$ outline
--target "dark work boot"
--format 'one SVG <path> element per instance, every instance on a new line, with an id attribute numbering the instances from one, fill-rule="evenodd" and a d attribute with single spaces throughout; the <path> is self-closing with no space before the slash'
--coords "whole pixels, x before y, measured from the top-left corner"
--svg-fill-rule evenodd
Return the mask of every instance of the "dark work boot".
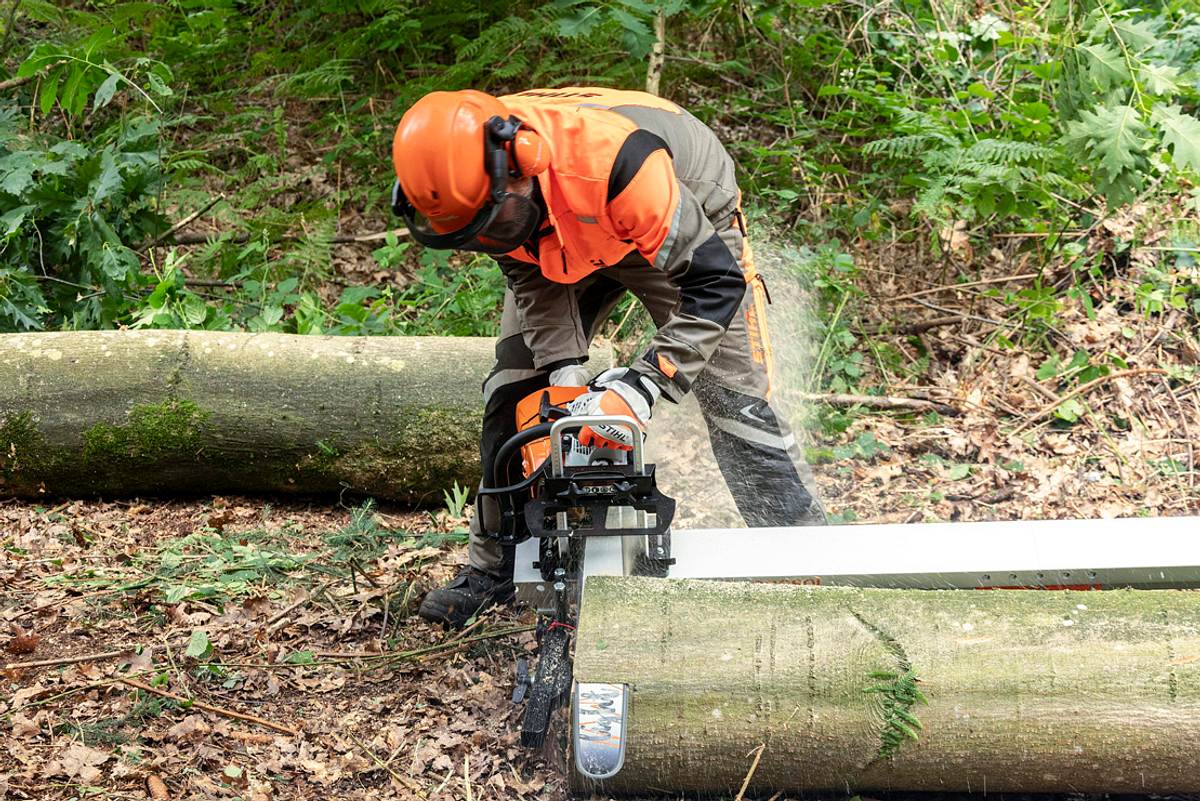
<path id="1" fill-rule="evenodd" d="M 441 623 L 445 628 L 462 628 L 467 621 L 478 613 L 494 605 L 511 603 L 514 597 L 514 587 L 510 572 L 508 578 L 497 577 L 473 567 L 467 567 L 445 586 L 430 591 L 422 601 L 418 614 L 424 619 L 434 623 Z"/>

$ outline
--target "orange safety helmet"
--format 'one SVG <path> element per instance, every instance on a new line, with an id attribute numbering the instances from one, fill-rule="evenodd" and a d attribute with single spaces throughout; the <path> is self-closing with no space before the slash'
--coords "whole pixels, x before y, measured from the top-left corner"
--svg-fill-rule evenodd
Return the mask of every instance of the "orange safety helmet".
<path id="1" fill-rule="evenodd" d="M 392 199 L 394 212 L 406 218 L 415 240 L 430 247 L 468 249 L 502 254 L 519 246 L 530 234 L 530 217 L 541 217 L 530 194 L 508 192 L 508 179 L 537 175 L 549 166 L 551 152 L 543 138 L 514 118 L 497 98 L 475 90 L 429 93 L 403 114 L 393 140 L 392 156 L 397 178 Z"/>

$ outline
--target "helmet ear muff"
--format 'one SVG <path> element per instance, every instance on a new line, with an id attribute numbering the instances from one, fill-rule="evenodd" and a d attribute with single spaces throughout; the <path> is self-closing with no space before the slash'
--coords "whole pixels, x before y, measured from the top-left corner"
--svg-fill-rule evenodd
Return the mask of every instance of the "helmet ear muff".
<path id="1" fill-rule="evenodd" d="M 536 132 L 523 126 L 516 134 L 510 145 L 510 153 L 514 172 L 523 177 L 532 177 L 544 172 L 550 164 L 550 150 L 544 139 Z"/>

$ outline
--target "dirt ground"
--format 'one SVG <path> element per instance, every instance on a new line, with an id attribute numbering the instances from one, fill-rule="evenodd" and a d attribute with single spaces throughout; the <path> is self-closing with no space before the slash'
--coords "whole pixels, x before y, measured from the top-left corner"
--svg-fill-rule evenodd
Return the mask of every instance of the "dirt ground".
<path id="1" fill-rule="evenodd" d="M 174 799 L 560 799 L 565 797 L 560 743 L 530 754 L 517 743 L 518 713 L 509 701 L 515 659 L 533 648 L 531 612 L 490 612 L 461 634 L 447 634 L 412 617 L 420 596 L 465 563 L 464 520 L 443 512 L 230 498 L 190 500 L 0 502 L 0 799 L 147 798 Z M 1106 261 L 1106 243 L 1137 228 L 1156 211 L 1136 208 L 1104 223 L 1090 241 L 1102 270 L 1092 303 L 1060 303 L 1047 320 L 1012 316 L 1010 293 L 1029 287 L 1031 271 L 1047 286 L 1067 274 L 1030 266 L 1016 250 L 977 254 L 952 246 L 940 261 L 920 252 L 864 254 L 857 330 L 872 332 L 862 365 L 864 385 L 881 386 L 888 396 L 936 401 L 941 411 L 887 411 L 839 402 L 836 414 L 806 398 L 803 384 L 780 384 L 777 396 L 806 442 L 820 496 L 836 521 L 892 522 L 1200 514 L 1196 451 L 1200 444 L 1200 351 L 1193 317 L 1174 307 L 1147 311 L 1145 287 L 1162 278 L 1154 236 L 1120 263 Z M 661 415 L 651 433 L 665 490 L 680 501 L 679 527 L 732 525 L 737 519 L 693 412 L 684 407 Z M 801 302 L 776 304 L 773 317 L 779 358 L 787 370 L 814 357 Z M 1081 380 L 1083 367 L 1047 371 L 1047 344 L 1066 361 L 1081 350 L 1106 369 Z M 965 286 L 952 275 L 978 275 Z M 914 333 L 913 324 L 943 321 Z"/>

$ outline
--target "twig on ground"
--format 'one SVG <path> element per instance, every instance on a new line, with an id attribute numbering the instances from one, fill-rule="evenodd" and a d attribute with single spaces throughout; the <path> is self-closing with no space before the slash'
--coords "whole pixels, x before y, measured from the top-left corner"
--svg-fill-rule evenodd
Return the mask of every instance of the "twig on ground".
<path id="1" fill-rule="evenodd" d="M 351 732 L 346 729 L 345 733 L 365 755 L 381 769 L 385 771 L 393 780 L 411 790 L 416 789 L 418 785 L 414 782 L 398 773 L 387 764 L 380 759 L 372 750 Z"/>
<path id="2" fill-rule="evenodd" d="M 145 692 L 155 694 L 173 700 L 182 704 L 204 710 L 220 716 L 251 723 L 295 737 L 299 736 L 300 732 L 290 728 L 259 717 L 238 712 L 174 694 L 132 679 L 122 678 L 120 682 Z"/>
<path id="3" fill-rule="evenodd" d="M 51 667 L 89 662 L 107 661 L 130 653 L 130 649 L 117 650 L 99 653 L 94 653 L 71 657 L 65 657 L 24 662 L 16 662 L 0 665 L 0 671 L 18 670 L 22 669 L 44 667 Z"/>
<path id="4" fill-rule="evenodd" d="M 274 742 L 273 736 L 259 733 L 236 730 L 225 733 L 225 737 L 243 742 L 266 745 L 270 744 Z"/>
<path id="5" fill-rule="evenodd" d="M 984 490 L 967 493 L 951 493 L 944 496 L 946 500 L 953 501 L 977 501 L 982 504 L 989 505 L 995 504 L 1012 498 L 1015 494 L 1015 489 L 1011 487 L 1004 487 L 993 492 L 985 496 Z"/>
<path id="6" fill-rule="evenodd" d="M 962 411 L 944 402 L 904 397 L 863 395 L 846 393 L 821 393 L 795 392 L 795 397 L 808 402 L 820 402 L 835 406 L 848 406 L 861 405 L 879 409 L 922 411 L 934 411 L 947 416 L 961 416 Z"/>
<path id="7" fill-rule="evenodd" d="M 268 622 L 268 633 L 273 635 L 287 623 L 286 617 L 294 611 L 325 591 L 332 583 L 332 581 L 328 581 L 319 586 L 317 589 L 294 602 L 273 616 Z"/>
<path id="8" fill-rule="evenodd" d="M 993 356 L 1010 356 L 1011 352 L 1003 350 L 983 344 L 974 337 L 969 335 L 950 332 L 949 337 L 970 347 Z"/>
<path id="9" fill-rule="evenodd" d="M 386 643 L 390 611 L 390 594 L 391 584 L 384 592 L 383 603 L 383 612 L 379 638 L 381 643 Z"/>
<path id="10" fill-rule="evenodd" d="M 1160 378 L 1167 393 L 1171 399 L 1179 416 L 1180 424 L 1183 429 L 1187 445 L 1188 461 L 1189 486 L 1194 487 L 1196 483 L 1196 467 L 1192 433 L 1188 424 L 1188 419 L 1179 399 L 1165 378 Z"/>
<path id="11" fill-rule="evenodd" d="M 1052 236 L 1075 237 L 1083 235 L 1086 231 L 1082 229 L 1077 230 L 1065 231 L 1058 232 L 1056 231 L 1038 232 L 1010 232 L 996 233 L 990 234 L 994 238 L 1009 238 L 1013 239 L 1030 238 L 1047 238 Z"/>
<path id="12" fill-rule="evenodd" d="M 954 284 L 943 285 L 898 296 L 889 300 L 893 301 L 907 300 L 947 291 L 972 287 L 1004 283 L 1038 277 L 1039 273 L 1027 273 Z"/>
<path id="13" fill-rule="evenodd" d="M 173 225 L 166 231 L 148 243 L 138 248 L 139 252 L 143 253 L 157 246 L 197 219 L 226 197 L 224 193 L 219 193 L 201 208 L 188 215 Z"/>
<path id="14" fill-rule="evenodd" d="M 380 585 L 369 575 L 359 560 L 355 557 L 351 557 L 348 562 L 352 569 L 357 569 L 358 574 L 362 576 L 373 588 L 380 589 Z"/>
<path id="15" fill-rule="evenodd" d="M 141 671 L 127 676 L 123 676 L 91 682 L 36 700 L 29 701 L 21 706 L 2 712 L 3 716 L 10 716 L 28 709 L 46 705 L 75 694 L 109 686 L 123 682 L 131 676 L 145 675 L 156 671 Z"/>
<path id="16" fill-rule="evenodd" d="M 615 341 L 628 320 L 639 305 L 635 303 L 631 303 L 629 307 L 616 327 L 613 332 L 608 338 L 611 341 Z"/>
<path id="17" fill-rule="evenodd" d="M 766 743 L 761 743 L 753 752 L 754 758 L 750 766 L 739 791 L 734 801 L 743 801 L 744 796 L 747 789 L 759 764 L 762 755 L 766 747 Z"/>
<path id="18" fill-rule="evenodd" d="M 1019 323 L 1007 322 L 977 315 L 969 314 L 963 314 L 963 319 L 984 323 L 998 327 L 1005 327 L 1012 326 L 1024 329 L 1025 327 Z M 913 302 L 924 307 L 947 314 L 956 313 L 955 310 L 934 304 L 917 298 L 912 298 Z"/>
<path id="19" fill-rule="evenodd" d="M 1062 401 L 1058 395 L 1048 388 L 1025 376 L 1018 376 L 1017 380 L 1024 385 L 1034 391 L 1045 399 L 1053 402 L 1060 405 Z"/>
<path id="20" fill-rule="evenodd" d="M 408 228 L 400 228 L 387 231 L 368 234 L 352 235 L 339 235 L 332 237 L 329 241 L 333 244 L 355 244 L 375 242 L 384 240 L 390 234 L 394 234 L 398 239 L 409 236 Z M 215 241 L 220 237 L 229 232 L 214 231 L 202 233 L 184 234 L 172 238 L 167 244 L 181 246 L 200 245 Z M 225 241 L 231 244 L 243 244 L 249 241 L 257 235 L 246 232 L 234 233 Z M 303 240 L 303 235 L 285 235 L 271 237 L 272 242 L 289 242 Z"/>
<path id="21" fill-rule="evenodd" d="M 1158 368 L 1139 368 L 1119 371 L 1099 377 L 1080 386 L 1053 402 L 1045 406 L 1029 417 L 1008 435 L 1016 436 L 1038 421 L 1051 413 L 1063 403 L 1067 401 L 1085 394 L 1097 386 L 1114 379 L 1142 375 L 1155 374 L 1164 375 L 1168 371 Z"/>
<path id="22" fill-rule="evenodd" d="M 389 655 L 381 655 L 381 659 L 388 662 L 408 660 L 435 653 L 453 650 L 468 644 L 525 632 L 535 629 L 535 625 L 526 625 L 501 629 L 469 637 L 452 639 L 446 642 Z"/>
<path id="23" fill-rule="evenodd" d="M 892 326 L 881 324 L 864 329 L 861 333 L 872 336 L 883 334 L 909 335 L 922 333 L 935 328 L 952 325 L 966 321 L 967 317 L 960 314 L 956 314 L 919 322 Z"/>
<path id="24" fill-rule="evenodd" d="M 373 665 L 385 665 L 395 662 L 402 662 L 442 652 L 448 652 L 472 643 L 483 641 L 526 632 L 535 629 L 535 625 L 522 625 L 488 632 L 471 637 L 454 639 L 432 645 L 406 651 L 373 653 L 367 652 L 316 652 L 315 655 L 329 657 L 328 659 L 306 663 L 222 662 L 205 662 L 197 663 L 197 667 L 254 668 L 267 670 L 288 669 L 299 669 L 334 666 L 349 662 L 367 662 Z"/>
<path id="25" fill-rule="evenodd" d="M 485 622 L 485 618 L 479 618 L 473 623 L 467 626 L 457 633 L 455 636 L 451 637 L 449 641 L 454 641 L 462 639 L 480 627 Z"/>
<path id="26" fill-rule="evenodd" d="M 1164 335 L 1173 329 L 1179 316 L 1178 312 L 1172 311 L 1158 327 L 1153 337 L 1132 357 L 1131 361 L 1139 360 L 1157 344 Z"/>
<path id="27" fill-rule="evenodd" d="M 1190 393 L 1195 393 L 1200 387 L 1200 380 L 1182 387 L 1175 391 L 1178 396 L 1186 395 Z"/>

